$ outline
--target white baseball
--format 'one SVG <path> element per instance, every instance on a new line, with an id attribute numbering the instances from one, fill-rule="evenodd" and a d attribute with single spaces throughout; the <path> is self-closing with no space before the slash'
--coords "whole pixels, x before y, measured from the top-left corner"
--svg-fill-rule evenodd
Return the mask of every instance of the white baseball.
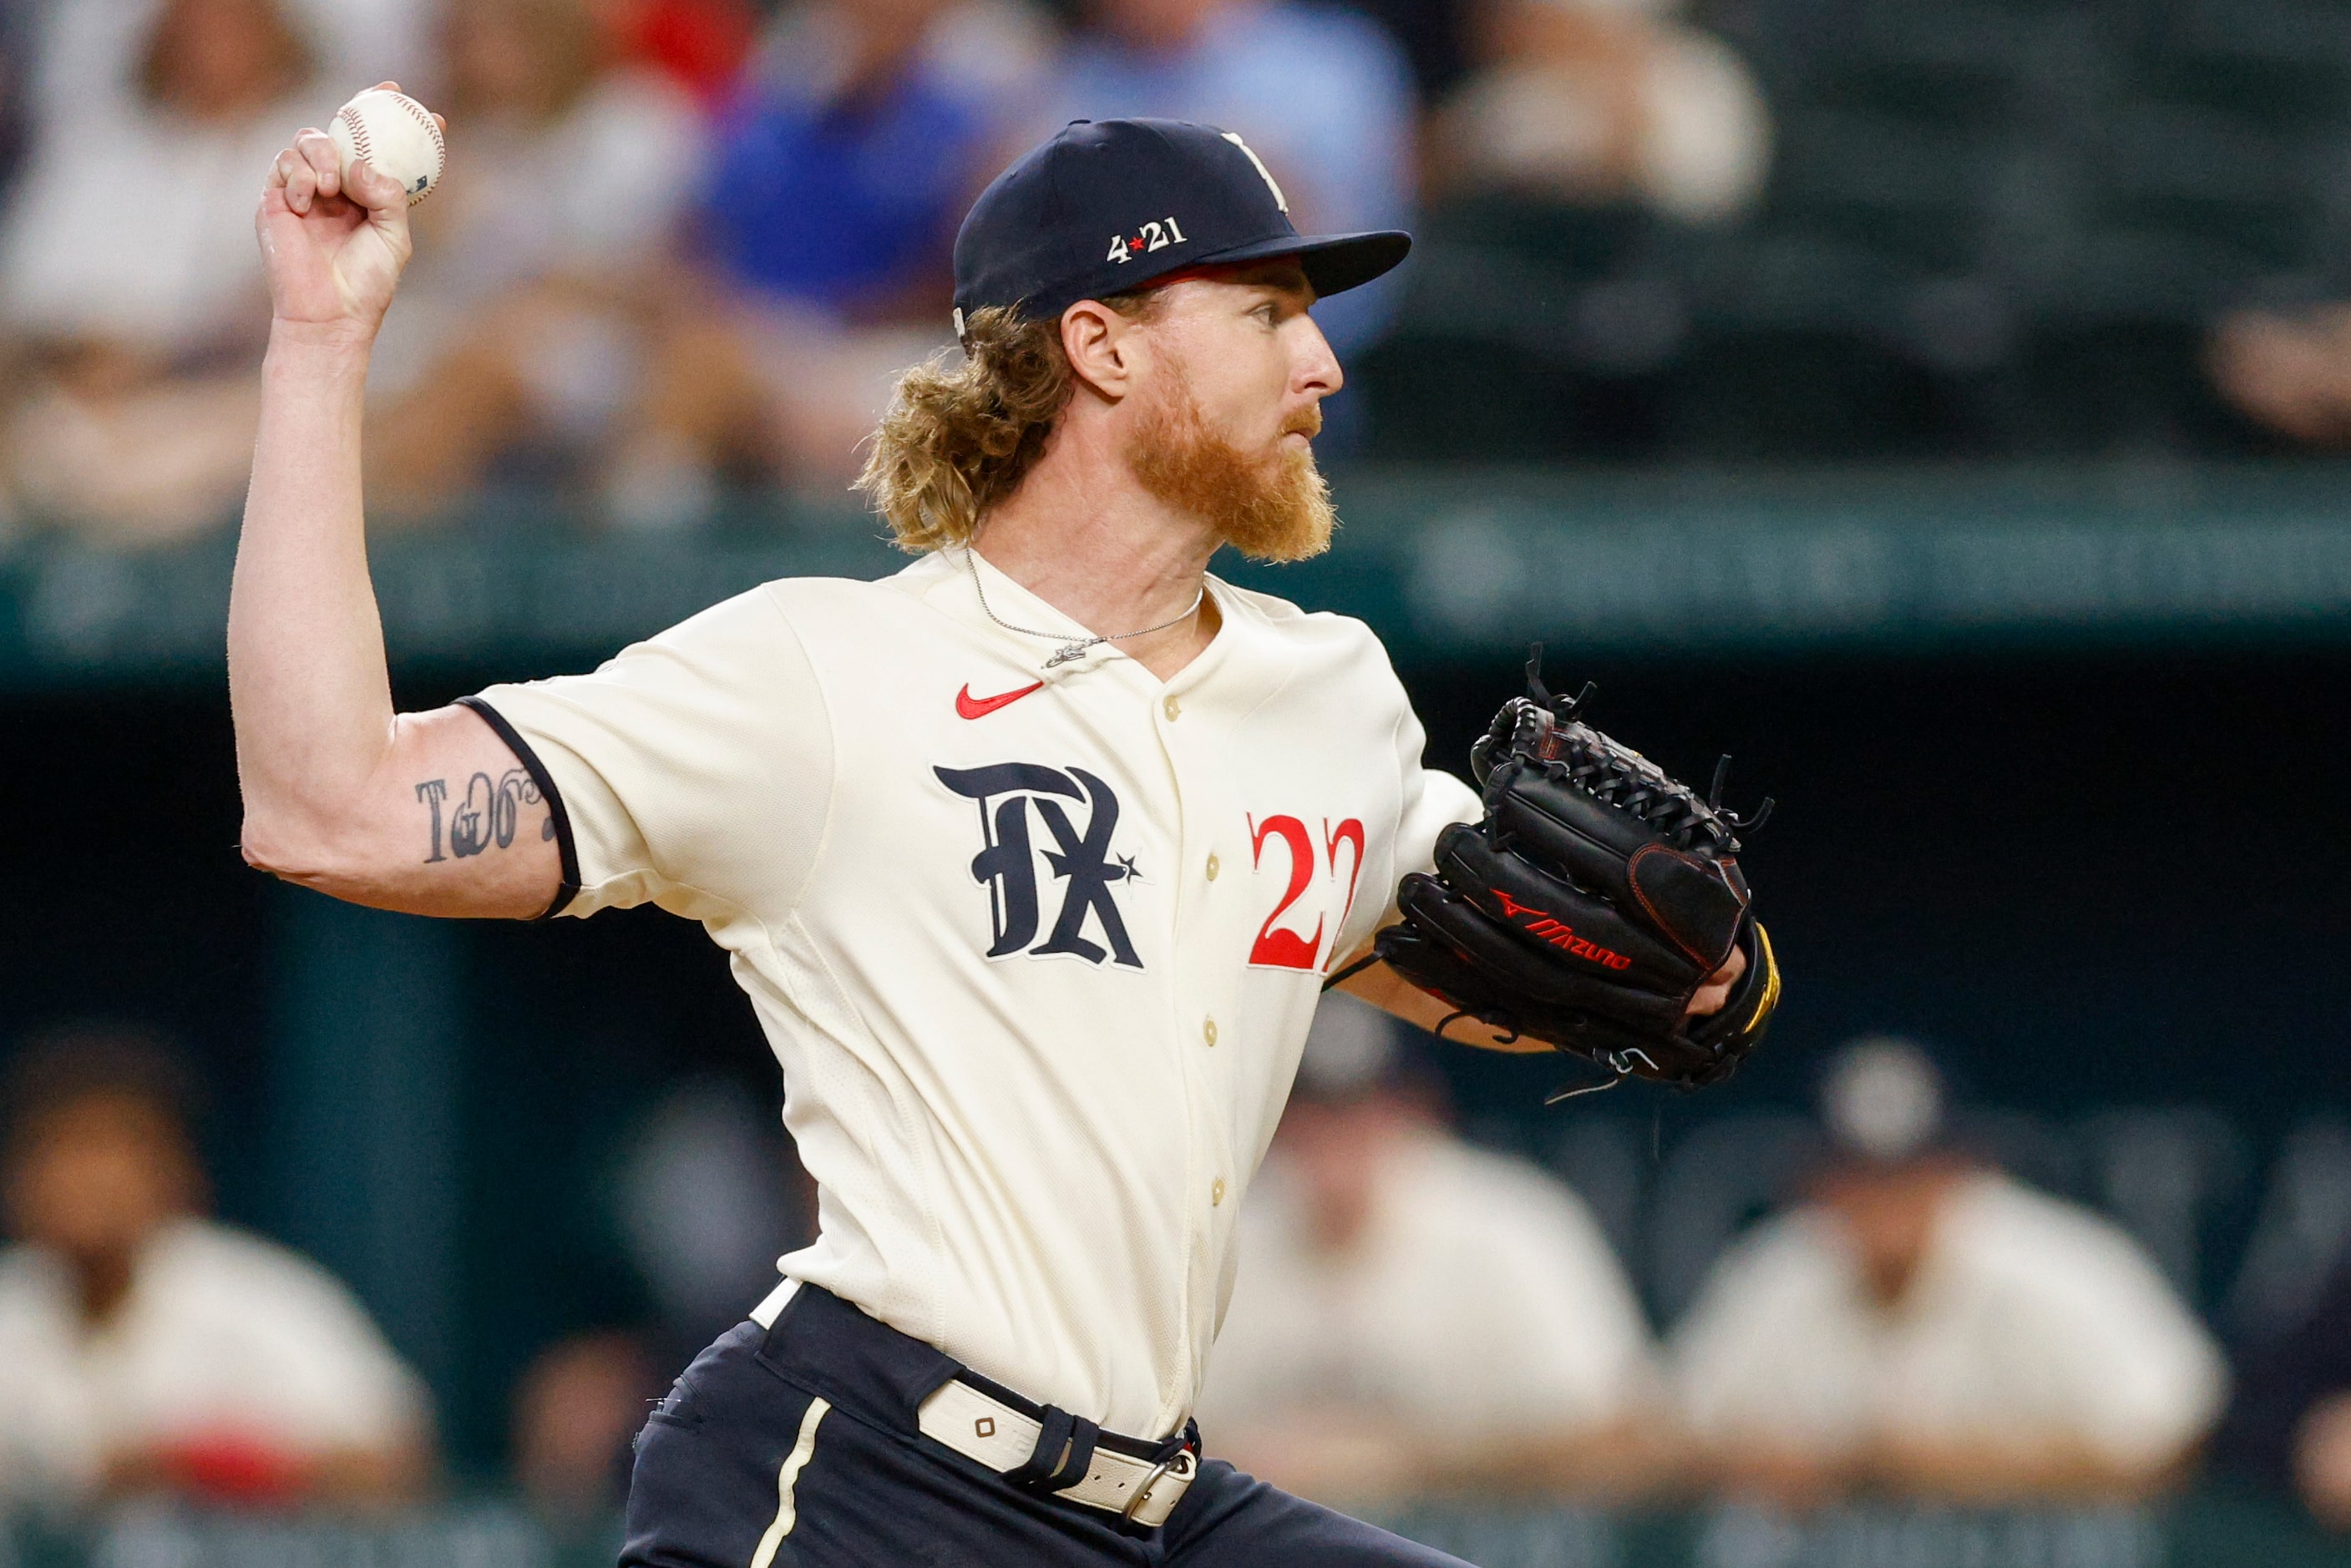
<path id="1" fill-rule="evenodd" d="M 355 159 L 365 159 L 376 171 L 398 180 L 405 189 L 410 206 L 423 200 L 439 180 L 445 163 L 446 147 L 441 129 L 425 107 L 403 94 L 384 88 L 370 88 L 356 95 L 337 111 L 329 132 L 340 152 L 341 170 L 347 174 Z"/>

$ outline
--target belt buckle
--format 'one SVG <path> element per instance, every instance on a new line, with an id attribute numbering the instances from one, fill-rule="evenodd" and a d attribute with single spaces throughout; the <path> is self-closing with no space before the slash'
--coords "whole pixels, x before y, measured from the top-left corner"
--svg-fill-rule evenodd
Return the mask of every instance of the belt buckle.
<path id="1" fill-rule="evenodd" d="M 1146 1475 L 1124 1508 L 1119 1511 L 1123 1521 L 1133 1523 L 1136 1514 L 1147 1501 L 1159 1481 L 1179 1464 L 1183 1467 L 1185 1479 L 1189 1480 L 1193 1458 L 1189 1449 L 1180 1449 L 1176 1455 L 1156 1464 Z"/>

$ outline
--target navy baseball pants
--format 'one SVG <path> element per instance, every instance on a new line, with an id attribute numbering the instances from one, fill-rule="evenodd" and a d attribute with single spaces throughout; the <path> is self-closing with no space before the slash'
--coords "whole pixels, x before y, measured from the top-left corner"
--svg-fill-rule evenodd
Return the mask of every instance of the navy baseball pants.
<path id="1" fill-rule="evenodd" d="M 1458 1561 L 1278 1490 L 1220 1461 L 1207 1460 L 1165 1524 L 1155 1531 L 1122 1523 L 1114 1515 L 1025 1488 L 919 1434 L 915 1416 L 922 1400 L 961 1369 L 949 1358 L 815 1287 L 801 1285 L 770 1330 L 746 1322 L 698 1355 L 638 1438 L 622 1568 L 1468 1568 Z"/>

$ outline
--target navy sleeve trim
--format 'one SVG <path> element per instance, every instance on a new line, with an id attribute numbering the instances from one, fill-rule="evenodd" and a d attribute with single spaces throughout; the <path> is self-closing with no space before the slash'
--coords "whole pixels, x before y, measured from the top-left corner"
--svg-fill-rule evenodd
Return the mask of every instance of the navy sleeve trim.
<path id="1" fill-rule="evenodd" d="M 559 854 L 561 884 L 551 904 L 534 919 L 544 921 L 559 914 L 575 899 L 580 890 L 580 876 L 573 832 L 564 803 L 548 769 L 517 731 L 486 701 L 475 695 L 457 698 L 456 702 L 476 713 L 511 748 L 549 805 Z"/>

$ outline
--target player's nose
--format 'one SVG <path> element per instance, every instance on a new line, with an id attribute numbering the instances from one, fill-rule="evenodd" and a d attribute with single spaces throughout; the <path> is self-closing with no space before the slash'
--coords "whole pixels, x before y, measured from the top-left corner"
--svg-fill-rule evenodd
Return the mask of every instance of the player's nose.
<path id="1" fill-rule="evenodd" d="M 1300 326 L 1295 349 L 1297 358 L 1293 370 L 1293 388 L 1300 393 L 1325 398 L 1337 392 L 1344 384 L 1343 371 L 1321 328 L 1311 316 L 1301 313 L 1295 319 Z"/>

